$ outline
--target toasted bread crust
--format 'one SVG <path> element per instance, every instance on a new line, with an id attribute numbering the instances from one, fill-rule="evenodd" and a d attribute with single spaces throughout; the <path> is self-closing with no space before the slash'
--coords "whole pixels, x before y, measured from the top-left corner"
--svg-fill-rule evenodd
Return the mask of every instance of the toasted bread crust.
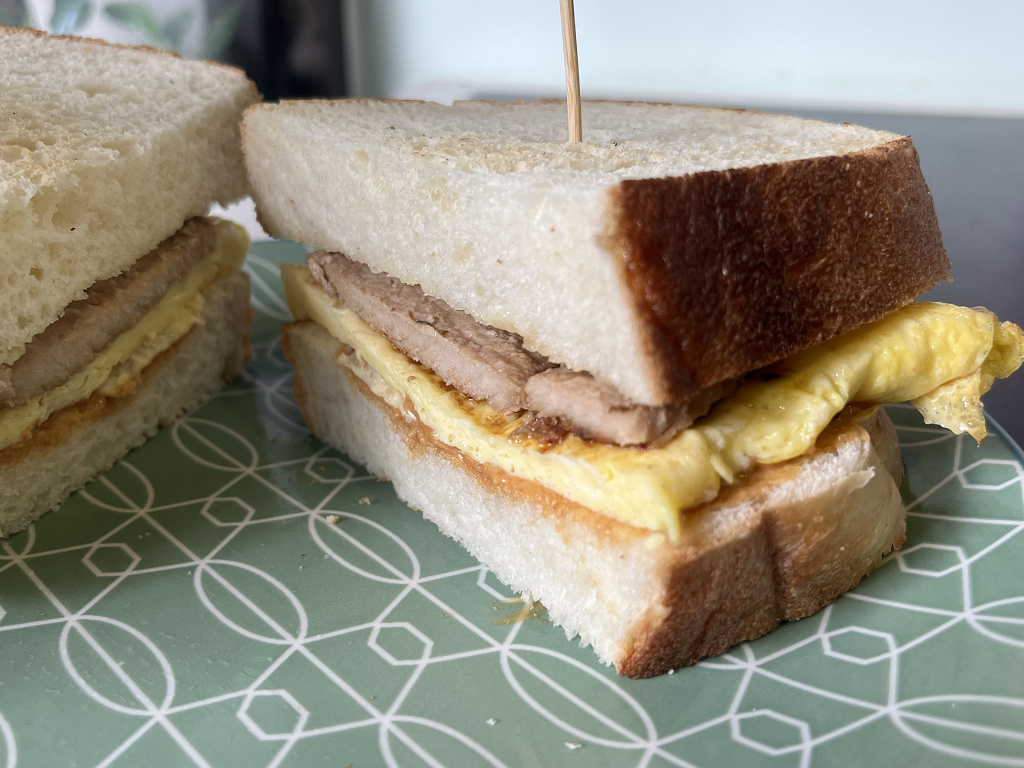
<path id="1" fill-rule="evenodd" d="M 478 462 L 440 440 L 412 413 L 401 412 L 373 394 L 359 378 L 335 361 L 338 342 L 313 322 L 284 326 L 284 354 L 296 365 L 295 397 L 312 431 L 395 484 L 398 494 L 487 564 L 501 580 L 543 602 L 553 619 L 594 647 L 602 659 L 630 677 L 650 677 L 722 652 L 737 643 L 760 636 L 783 621 L 809 615 L 854 586 L 905 538 L 904 513 L 897 486 L 899 460 L 894 431 L 881 409 L 848 410 L 824 433 L 811 453 L 788 462 L 757 469 L 712 502 L 686 513 L 686 532 L 680 544 L 671 544 L 666 536 L 612 520 L 533 483 Z"/>
<path id="2" fill-rule="evenodd" d="M 665 553 L 665 596 L 654 617 L 616 668 L 632 677 L 648 677 L 722 653 L 738 642 L 758 638 L 783 622 L 809 616 L 851 589 L 880 564 L 883 555 L 905 543 L 905 518 L 898 490 L 903 472 L 895 430 L 881 408 L 862 410 L 850 407 L 837 417 L 815 444 L 814 456 L 836 454 L 845 446 L 869 443 L 873 476 L 862 485 L 849 481 L 807 498 L 787 499 L 785 504 L 765 503 L 765 496 L 788 483 L 798 482 L 798 473 L 813 457 L 808 455 L 780 464 L 759 467 L 737 485 L 726 488 L 716 500 L 690 513 L 692 524 L 698 528 L 693 541 Z M 716 515 L 751 504 L 755 511 L 722 536 L 706 530 Z"/>
<path id="3" fill-rule="evenodd" d="M 947 276 L 949 267 L 931 197 L 922 174 L 917 152 L 908 136 L 853 153 L 670 178 L 623 181 L 609 192 L 615 229 L 608 237 L 621 257 L 622 276 L 644 321 L 646 359 L 663 403 L 679 400 L 697 389 L 773 362 L 809 345 L 878 318 L 906 304 Z"/>

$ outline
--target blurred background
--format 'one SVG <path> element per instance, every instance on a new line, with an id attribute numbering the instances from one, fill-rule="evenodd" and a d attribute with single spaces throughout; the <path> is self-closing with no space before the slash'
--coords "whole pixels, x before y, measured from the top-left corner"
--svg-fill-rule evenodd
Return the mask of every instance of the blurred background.
<path id="1" fill-rule="evenodd" d="M 575 4 L 583 96 L 621 96 L 716 103 L 832 106 L 951 114 L 1024 115 L 1024 3 L 989 0 L 970 2 L 867 0 L 856 3 L 827 3 L 816 0 L 714 2 L 581 0 Z M 345 24 L 350 69 L 348 83 L 353 95 L 462 97 L 468 94 L 564 93 L 557 0 L 520 0 L 514 3 L 484 3 L 471 0 L 347 2 Z"/>
<path id="2" fill-rule="evenodd" d="M 933 193 L 955 282 L 938 286 L 928 298 L 989 307 L 1002 317 L 1024 322 L 1024 1 L 1018 0 L 862 0 L 856 3 L 831 3 L 818 0 L 729 0 L 703 3 L 672 0 L 578 0 L 575 4 L 582 96 L 651 99 L 767 109 L 835 121 L 848 121 L 911 135 L 920 152 L 923 171 Z M 219 59 L 245 68 L 266 98 L 360 96 L 434 99 L 564 97 L 564 75 L 558 0 L 487 2 L 480 0 L 0 0 L 0 23 L 26 25 L 172 49 L 187 56 Z M 1018 442 L 1024 443 L 1024 380 L 996 386 L 986 404 Z"/>
<path id="3" fill-rule="evenodd" d="M 1024 4 L 1018 0 L 863 0 L 857 3 L 825 3 L 818 0 L 736 0 L 708 3 L 667 0 L 579 0 L 575 6 L 583 96 L 653 98 L 721 104 L 760 104 L 955 115 L 1024 116 Z M 558 95 L 564 88 L 558 0 L 518 0 L 514 3 L 473 0 L 0 0 L 0 21 L 173 49 L 187 56 L 222 59 L 245 67 L 268 97 L 309 96 L 433 97 L 442 100 L 471 96 Z"/>

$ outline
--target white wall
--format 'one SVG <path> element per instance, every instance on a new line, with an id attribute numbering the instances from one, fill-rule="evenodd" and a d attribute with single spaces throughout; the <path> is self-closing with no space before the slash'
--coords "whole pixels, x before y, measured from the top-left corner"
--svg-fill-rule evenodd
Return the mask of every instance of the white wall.
<path id="1" fill-rule="evenodd" d="M 1024 3 L 1019 0 L 860 0 L 856 3 L 825 0 L 740 0 L 701 3 L 669 0 L 575 0 L 581 79 L 583 97 L 632 96 L 742 105 L 808 105 L 913 112 L 1024 116 Z M 345 0 L 351 89 L 355 95 L 452 98 L 484 94 L 554 95 L 565 92 L 558 0 Z"/>

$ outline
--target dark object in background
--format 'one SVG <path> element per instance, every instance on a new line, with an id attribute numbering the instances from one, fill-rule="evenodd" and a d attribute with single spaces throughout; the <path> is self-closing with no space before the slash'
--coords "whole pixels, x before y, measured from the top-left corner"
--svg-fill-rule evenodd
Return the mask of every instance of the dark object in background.
<path id="1" fill-rule="evenodd" d="M 346 95 L 341 2 L 337 0 L 243 0 L 235 35 L 222 57 L 223 61 L 243 68 L 254 81 L 266 100 L 294 97 L 341 97 Z M 208 0 L 208 18 L 216 18 L 237 0 Z"/>
<path id="2" fill-rule="evenodd" d="M 205 8 L 187 7 L 173 13 L 164 13 L 158 0 L 55 0 L 49 19 L 33 20 L 27 0 L 0 0 L 0 26 L 29 26 L 38 23 L 54 34 L 87 34 L 90 21 L 100 15 L 147 45 L 174 51 L 186 56 L 224 61 L 244 69 L 268 101 L 289 97 L 341 97 L 346 95 L 342 23 L 342 0 L 206 0 Z M 204 37 L 197 44 L 190 35 L 205 9 Z"/>

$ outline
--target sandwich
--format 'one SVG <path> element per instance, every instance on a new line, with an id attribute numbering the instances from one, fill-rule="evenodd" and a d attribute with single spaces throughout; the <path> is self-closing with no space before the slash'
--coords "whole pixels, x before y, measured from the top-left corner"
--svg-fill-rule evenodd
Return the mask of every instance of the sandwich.
<path id="1" fill-rule="evenodd" d="M 214 200 L 226 204 L 248 194 L 238 132 L 243 110 L 259 99 L 254 85 L 239 70 L 149 49 L 118 46 L 80 38 L 51 36 L 32 30 L 0 27 L 0 474 L 0 536 L 21 530 L 175 418 L 201 404 L 241 370 L 246 354 L 250 317 L 248 279 L 239 269 L 249 246 L 245 231 L 236 224 L 206 217 Z"/>
<path id="2" fill-rule="evenodd" d="M 412 102 L 351 100 L 262 104 L 247 111 L 242 130 L 247 169 L 259 219 L 269 233 L 316 248 L 304 265 L 285 265 L 281 276 L 295 322 L 283 328 L 284 351 L 295 367 L 294 394 L 313 433 L 393 483 L 398 494 L 528 599 L 542 602 L 551 618 L 624 675 L 646 678 L 694 662 L 817 610 L 854 586 L 906 538 L 899 451 L 894 428 L 879 404 L 912 399 L 929 421 L 983 437 L 982 393 L 1021 364 L 1024 346 L 1020 330 L 985 311 L 914 301 L 948 274 L 949 264 L 916 150 L 907 136 L 752 112 L 660 104 L 594 102 L 586 104 L 587 141 L 564 143 L 564 103 L 464 103 L 449 106 Z"/>

